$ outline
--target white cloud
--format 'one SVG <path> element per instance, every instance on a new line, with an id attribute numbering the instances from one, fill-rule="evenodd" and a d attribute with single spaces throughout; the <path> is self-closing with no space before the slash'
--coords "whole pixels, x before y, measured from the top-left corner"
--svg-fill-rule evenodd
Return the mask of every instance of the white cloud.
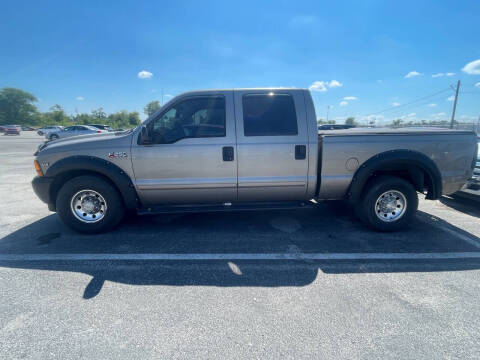
<path id="1" fill-rule="evenodd" d="M 76 100 L 81 101 L 85 100 L 86 99 L 82 96 L 78 96 L 77 95 Z"/>
<path id="2" fill-rule="evenodd" d="M 351 101 L 359 99 L 357 97 L 353 96 L 347 96 L 342 99 L 344 100 Z"/>
<path id="3" fill-rule="evenodd" d="M 453 95 L 449 97 L 445 100 L 450 101 L 454 101 L 455 97 L 455 95 L 454 97 Z"/>
<path id="4" fill-rule="evenodd" d="M 397 102 L 393 102 L 392 105 L 394 107 L 396 107 L 400 105 L 401 104 Z"/>
<path id="5" fill-rule="evenodd" d="M 478 82 L 473 86 L 478 87 L 480 88 L 480 82 Z"/>
<path id="6" fill-rule="evenodd" d="M 341 101 L 339 105 L 342 106 L 347 106 L 348 104 L 348 102 L 346 101 Z"/>
<path id="7" fill-rule="evenodd" d="M 480 75 L 480 59 L 479 59 L 466 64 L 462 69 L 462 71 L 468 74 L 473 75 Z"/>
<path id="8" fill-rule="evenodd" d="M 434 103 L 430 103 L 432 104 L 428 104 L 427 106 L 431 107 L 435 107 L 438 105 Z"/>
<path id="9" fill-rule="evenodd" d="M 331 80 L 329 84 L 327 85 L 331 88 L 338 87 L 342 87 L 343 85 L 343 84 L 336 80 Z"/>
<path id="10" fill-rule="evenodd" d="M 323 92 L 327 91 L 326 85 L 328 85 L 323 81 L 315 81 L 311 86 L 310 84 L 309 90 L 312 91 L 316 91 Z"/>
<path id="11" fill-rule="evenodd" d="M 442 73 L 435 73 L 437 74 L 432 74 L 432 76 L 433 78 L 442 77 L 446 74 Z"/>
<path id="12" fill-rule="evenodd" d="M 327 91 L 327 87 L 332 88 L 338 87 L 342 87 L 344 85 L 343 84 L 336 80 L 332 80 L 330 81 L 316 81 L 312 83 L 309 88 L 310 91 L 316 91 L 323 92 Z"/>
<path id="13" fill-rule="evenodd" d="M 431 114 L 430 117 L 433 117 L 435 119 L 440 119 L 445 117 L 446 115 L 446 113 L 445 112 L 441 112 L 439 113 Z"/>
<path id="14" fill-rule="evenodd" d="M 153 75 L 154 74 L 150 72 L 145 70 L 140 71 L 137 75 L 139 77 L 137 78 L 144 79 L 150 79 Z"/>
<path id="15" fill-rule="evenodd" d="M 409 73 L 404 76 L 404 78 L 410 78 L 418 76 L 422 75 L 424 75 L 416 71 L 410 71 Z"/>
<path id="16" fill-rule="evenodd" d="M 456 74 L 451 72 L 450 72 L 445 74 L 447 76 L 453 76 Z"/>
<path id="17" fill-rule="evenodd" d="M 406 116 L 408 117 L 415 117 L 416 115 L 416 113 L 411 113 Z"/>

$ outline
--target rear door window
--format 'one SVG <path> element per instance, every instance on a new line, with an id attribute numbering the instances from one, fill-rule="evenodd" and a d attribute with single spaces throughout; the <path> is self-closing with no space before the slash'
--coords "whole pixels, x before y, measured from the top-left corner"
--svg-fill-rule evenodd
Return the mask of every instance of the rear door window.
<path id="1" fill-rule="evenodd" d="M 298 135 L 298 130 L 296 112 L 292 96 L 287 94 L 254 94 L 243 96 L 243 110 L 244 132 L 244 136 L 281 136 Z"/>

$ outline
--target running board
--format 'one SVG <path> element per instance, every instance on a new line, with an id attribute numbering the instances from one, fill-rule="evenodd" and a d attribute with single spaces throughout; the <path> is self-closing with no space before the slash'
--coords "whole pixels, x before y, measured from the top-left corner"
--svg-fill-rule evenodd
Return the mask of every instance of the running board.
<path id="1" fill-rule="evenodd" d="M 312 202 L 270 202 L 266 203 L 254 202 L 252 203 L 234 203 L 212 204 L 188 205 L 169 205 L 145 207 L 137 210 L 138 215 L 149 215 L 171 213 L 169 214 L 180 213 L 189 213 L 212 212 L 240 211 L 263 210 L 283 210 L 303 208 L 313 208 L 317 205 Z"/>

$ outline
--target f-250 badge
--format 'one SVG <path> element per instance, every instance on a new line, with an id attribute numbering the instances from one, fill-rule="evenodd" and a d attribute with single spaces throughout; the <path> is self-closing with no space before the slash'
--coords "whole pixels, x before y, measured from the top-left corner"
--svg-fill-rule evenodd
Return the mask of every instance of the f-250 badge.
<path id="1" fill-rule="evenodd" d="M 109 152 L 108 157 L 111 158 L 126 158 L 128 156 L 126 152 Z"/>

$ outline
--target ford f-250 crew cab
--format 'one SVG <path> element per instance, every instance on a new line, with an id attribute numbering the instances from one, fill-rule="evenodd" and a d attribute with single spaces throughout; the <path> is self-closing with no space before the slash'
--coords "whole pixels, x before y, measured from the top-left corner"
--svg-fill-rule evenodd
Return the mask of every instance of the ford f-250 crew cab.
<path id="1" fill-rule="evenodd" d="M 280 208 L 295 205 L 312 204 L 310 200 L 347 199 L 363 222 L 378 230 L 391 231 L 407 226 L 417 210 L 418 201 L 417 192 L 425 193 L 427 199 L 437 199 L 443 194 L 450 194 L 460 189 L 472 173 L 476 155 L 476 140 L 473 132 L 459 131 L 351 129 L 319 132 L 313 102 L 307 89 L 236 89 L 188 92 L 173 99 L 135 129 L 123 132 L 81 136 L 47 142 L 38 148 L 34 164 L 38 175 L 32 182 L 36 194 L 71 227 L 80 232 L 92 233 L 109 230 L 119 224 L 126 210 L 134 210 L 141 214 L 188 211 L 212 211 L 238 209 Z"/>

